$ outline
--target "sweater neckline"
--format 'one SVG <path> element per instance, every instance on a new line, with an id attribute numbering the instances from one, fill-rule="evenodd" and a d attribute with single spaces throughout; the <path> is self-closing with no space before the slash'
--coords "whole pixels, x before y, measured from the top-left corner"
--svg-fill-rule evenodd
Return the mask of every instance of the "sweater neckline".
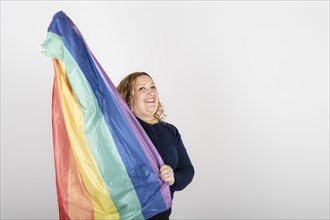
<path id="1" fill-rule="evenodd" d="M 139 118 L 140 117 L 135 116 L 139 122 L 145 124 L 145 125 L 154 126 L 158 125 L 160 123 L 158 120 L 158 122 L 154 124 L 149 124 L 151 123 L 146 122 Z"/>

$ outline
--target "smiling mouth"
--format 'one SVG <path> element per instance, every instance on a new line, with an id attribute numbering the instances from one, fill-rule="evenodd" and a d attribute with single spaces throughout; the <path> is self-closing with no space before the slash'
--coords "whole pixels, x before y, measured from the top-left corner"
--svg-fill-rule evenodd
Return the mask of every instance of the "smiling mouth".
<path id="1" fill-rule="evenodd" d="M 145 101 L 148 103 L 154 103 L 155 101 L 155 99 L 146 99 Z"/>

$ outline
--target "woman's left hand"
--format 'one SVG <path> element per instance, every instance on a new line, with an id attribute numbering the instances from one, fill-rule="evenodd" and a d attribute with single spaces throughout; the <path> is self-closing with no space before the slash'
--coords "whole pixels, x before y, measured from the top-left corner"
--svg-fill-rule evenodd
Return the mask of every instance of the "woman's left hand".
<path id="1" fill-rule="evenodd" d="M 172 185 L 175 183 L 174 173 L 172 168 L 169 166 L 165 164 L 160 167 L 160 171 L 161 179 L 165 182 L 171 186 Z"/>

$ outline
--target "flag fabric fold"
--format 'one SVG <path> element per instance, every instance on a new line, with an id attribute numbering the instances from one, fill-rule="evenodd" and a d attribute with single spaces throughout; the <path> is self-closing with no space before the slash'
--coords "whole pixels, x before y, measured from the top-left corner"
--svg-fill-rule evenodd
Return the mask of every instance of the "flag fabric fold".
<path id="1" fill-rule="evenodd" d="M 60 219 L 144 219 L 149 218 L 172 207 L 169 186 L 160 179 L 159 168 L 163 162 L 157 151 L 139 123 L 126 104 L 109 78 L 88 47 L 81 33 L 72 21 L 63 11 L 59 11 L 54 16 L 47 33 L 47 37 L 41 48 L 45 54 L 53 59 L 54 71 L 54 79 L 52 105 L 52 120 L 56 182 Z"/>

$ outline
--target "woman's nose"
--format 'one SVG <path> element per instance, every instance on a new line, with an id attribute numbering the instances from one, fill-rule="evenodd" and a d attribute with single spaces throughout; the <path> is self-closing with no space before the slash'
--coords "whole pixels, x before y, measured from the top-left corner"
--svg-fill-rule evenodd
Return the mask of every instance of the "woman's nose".
<path id="1" fill-rule="evenodd" d="M 147 95 L 148 95 L 151 94 L 149 95 L 155 94 L 155 91 L 152 89 L 148 89 L 147 91 Z"/>

